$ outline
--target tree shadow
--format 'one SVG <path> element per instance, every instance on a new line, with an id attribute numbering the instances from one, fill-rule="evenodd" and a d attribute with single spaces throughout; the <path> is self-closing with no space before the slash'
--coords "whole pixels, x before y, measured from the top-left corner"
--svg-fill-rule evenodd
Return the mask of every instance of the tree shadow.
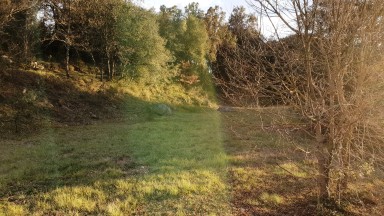
<path id="1" fill-rule="evenodd" d="M 69 125 L 79 125 L 88 124 L 101 119 L 121 118 L 121 108 L 123 103 L 123 99 L 117 95 L 117 90 L 98 81 L 93 75 L 76 73 L 69 79 L 65 77 L 62 71 L 38 71 L 30 70 L 14 69 L 12 70 L 7 70 L 0 74 L 1 85 L 0 90 L 0 128 L 2 136 L 8 134 L 7 138 L 17 137 L 34 133 L 48 121 Z"/>

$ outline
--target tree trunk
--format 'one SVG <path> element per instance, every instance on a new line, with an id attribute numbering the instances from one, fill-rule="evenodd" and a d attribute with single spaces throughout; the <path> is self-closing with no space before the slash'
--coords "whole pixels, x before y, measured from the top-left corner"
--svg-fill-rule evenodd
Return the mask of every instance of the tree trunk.
<path id="1" fill-rule="evenodd" d="M 260 95 L 257 95 L 255 96 L 256 108 L 259 108 L 260 107 L 259 96 Z"/>
<path id="2" fill-rule="evenodd" d="M 103 65 L 102 63 L 99 69 L 100 71 L 100 77 L 102 83 L 104 80 L 103 74 L 104 75 L 103 69 Z"/>
<path id="3" fill-rule="evenodd" d="M 115 75 L 115 62 L 113 58 L 112 62 L 112 66 L 111 64 L 112 67 L 111 78 L 112 80 Z"/>
<path id="4" fill-rule="evenodd" d="M 66 74 L 67 78 L 70 78 L 69 70 L 69 66 L 70 52 L 70 48 L 68 44 L 66 46 Z"/>
<path id="5" fill-rule="evenodd" d="M 104 64 L 104 60 L 102 57 L 101 62 L 101 64 L 99 64 L 100 77 L 100 81 L 103 82 L 104 80 L 104 70 L 103 72 Z"/>
<path id="6" fill-rule="evenodd" d="M 24 45 L 23 60 L 26 63 L 31 63 L 29 62 L 30 60 L 30 52 L 29 48 L 30 46 L 28 36 L 24 35 Z"/>
<path id="7" fill-rule="evenodd" d="M 70 36 L 71 30 L 70 32 L 71 26 L 71 8 L 70 1 L 68 1 L 68 17 L 67 30 L 67 34 L 65 39 L 66 41 L 66 74 L 67 78 L 70 78 L 69 72 L 69 68 L 70 50 L 70 46 L 71 42 L 70 40 Z"/>
<path id="8" fill-rule="evenodd" d="M 110 56 L 108 55 L 107 61 L 108 75 L 108 80 L 111 80 L 111 65 Z"/>
<path id="9" fill-rule="evenodd" d="M 332 160 L 331 155 L 332 147 L 332 143 L 327 140 L 324 136 L 322 132 L 321 124 L 318 122 L 315 129 L 316 129 L 316 138 L 318 153 L 317 151 L 318 167 L 318 177 L 319 197 L 320 203 L 322 203 L 330 199 L 329 185 L 330 175 L 329 177 L 330 171 L 330 165 Z"/>

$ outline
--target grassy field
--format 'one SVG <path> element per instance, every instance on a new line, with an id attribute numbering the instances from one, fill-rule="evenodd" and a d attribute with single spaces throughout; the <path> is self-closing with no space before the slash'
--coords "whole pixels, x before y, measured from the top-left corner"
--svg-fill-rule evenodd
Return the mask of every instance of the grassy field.
<path id="1" fill-rule="evenodd" d="M 170 116 L 156 116 L 149 111 L 150 104 L 129 98 L 125 107 L 126 116 L 119 120 L 99 121 L 89 126 L 49 127 L 41 133 L 32 137 L 15 140 L 2 140 L 0 147 L 0 215 L 380 215 L 384 210 L 384 189 L 383 173 L 375 172 L 376 178 L 363 180 L 358 184 L 352 184 L 354 192 L 343 205 L 344 209 L 320 209 L 317 202 L 315 158 L 310 140 L 294 126 L 300 123 L 289 109 L 283 107 L 252 110 L 239 109 L 234 112 L 220 112 L 198 108 L 179 108 Z M 288 139 L 292 134 L 296 139 Z"/>
<path id="2" fill-rule="evenodd" d="M 65 128 L 49 128 L 41 134 L 27 139 L 2 141 L 0 148 L 0 215 L 127 215 L 131 214 L 188 215 L 230 215 L 230 201 L 226 175 L 227 159 L 223 144 L 219 112 L 201 110 L 177 112 L 171 116 L 158 117 L 147 113 L 145 107 L 127 103 L 127 117 L 119 122 L 105 122 L 88 126 L 77 126 Z"/>

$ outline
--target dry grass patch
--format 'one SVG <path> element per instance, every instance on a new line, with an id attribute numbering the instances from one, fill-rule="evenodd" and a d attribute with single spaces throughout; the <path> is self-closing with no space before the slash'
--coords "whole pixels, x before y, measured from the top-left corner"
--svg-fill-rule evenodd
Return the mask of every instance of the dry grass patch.
<path id="1" fill-rule="evenodd" d="M 315 178 L 317 174 L 316 163 L 310 138 L 300 129 L 306 127 L 288 107 L 276 107 L 272 108 L 250 109 L 237 109 L 233 112 L 222 112 L 223 125 L 227 135 L 225 139 L 226 147 L 231 165 L 229 176 L 232 186 L 232 202 L 235 208 L 234 213 L 238 215 L 380 215 L 384 211 L 383 180 L 380 170 L 376 170 L 369 175 L 352 182 L 349 194 L 345 195 L 344 202 L 339 206 L 329 206 L 321 209 L 317 204 L 317 190 Z"/>

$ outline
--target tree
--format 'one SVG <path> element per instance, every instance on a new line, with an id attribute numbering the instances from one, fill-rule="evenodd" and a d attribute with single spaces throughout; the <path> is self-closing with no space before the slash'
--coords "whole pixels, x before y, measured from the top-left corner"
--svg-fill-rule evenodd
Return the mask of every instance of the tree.
<path id="1" fill-rule="evenodd" d="M 180 51 L 181 53 L 182 49 L 180 43 L 180 35 L 182 35 L 182 31 L 181 25 L 183 21 L 183 15 L 182 10 L 179 9 L 175 6 L 168 8 L 163 5 L 160 8 L 160 12 L 158 16 L 159 28 L 159 33 L 161 37 L 165 39 L 166 43 L 166 48 L 171 52 L 173 56 L 177 56 Z"/>
<path id="2" fill-rule="evenodd" d="M 213 69 L 216 85 L 219 89 L 223 99 L 233 104 L 242 106 L 247 105 L 254 105 L 259 106 L 261 98 L 268 96 L 267 90 L 271 84 L 271 80 L 265 63 L 268 59 L 266 58 L 267 54 L 266 46 L 260 34 L 257 29 L 256 18 L 253 14 L 247 14 L 244 7 L 236 7 L 230 16 L 227 28 L 230 34 L 220 45 L 216 54 L 217 60 L 213 65 Z"/>
<path id="3" fill-rule="evenodd" d="M 122 7 L 130 7 L 130 3 L 119 0 L 114 0 L 102 1 L 100 0 L 91 5 L 85 2 L 81 2 L 81 8 L 87 8 L 87 13 L 83 14 L 84 9 L 81 10 L 79 15 L 84 14 L 84 18 L 80 30 L 84 32 L 82 38 L 86 38 L 88 42 L 86 48 L 91 55 L 94 62 L 94 55 L 98 56 L 99 66 L 101 79 L 103 82 L 104 76 L 104 71 L 106 71 L 107 79 L 111 80 L 115 76 L 117 65 L 119 62 L 119 58 L 118 54 L 119 50 L 118 43 L 119 38 L 118 31 L 118 24 L 121 14 Z M 83 30 L 87 29 L 87 31 Z"/>
<path id="4" fill-rule="evenodd" d="M 38 1 L 34 1 L 1 1 L 0 4 L 0 50 L 13 58 L 25 63 L 31 60 L 35 53 L 33 49 L 38 41 L 37 33 L 37 22 L 36 18 L 37 10 L 37 5 Z"/>
<path id="5" fill-rule="evenodd" d="M 15 18 L 15 14 L 16 14 L 27 9 L 33 5 L 34 5 L 35 1 L 18 1 L 4 0 L 0 2 L 0 33 L 4 33 L 4 28 Z"/>
<path id="6" fill-rule="evenodd" d="M 167 65 L 172 61 L 170 52 L 165 47 L 165 41 L 159 34 L 159 28 L 156 15 L 152 11 L 148 11 L 137 7 L 130 7 L 124 6 L 121 9 L 117 25 L 118 32 L 117 32 L 119 52 L 119 58 L 123 66 L 123 70 L 127 71 L 130 76 L 139 80 L 152 84 L 158 83 L 163 81 L 167 82 L 173 75 L 172 71 Z"/>
<path id="7" fill-rule="evenodd" d="M 224 40 L 230 40 L 231 36 L 229 32 L 228 28 L 225 23 L 225 14 L 219 6 L 214 6 L 216 7 L 210 7 L 207 11 L 204 17 L 205 22 L 208 35 L 209 39 L 210 48 L 209 49 L 208 57 L 207 57 L 210 63 L 210 68 L 212 65 L 212 63 L 216 61 L 217 52 L 219 47 L 226 41 Z"/>
<path id="8" fill-rule="evenodd" d="M 48 0 L 44 2 L 43 9 L 45 13 L 44 22 L 49 30 L 45 40 L 53 44 L 59 42 L 65 49 L 65 57 L 66 73 L 69 78 L 69 67 L 71 51 L 82 52 L 87 53 L 91 58 L 94 64 L 97 64 L 100 70 L 101 79 L 102 81 L 106 70 L 107 79 L 112 79 L 115 74 L 116 64 L 118 60 L 117 33 L 117 23 L 120 15 L 121 7 L 131 4 L 127 1 L 117 0 L 100 1 L 98 0 L 89 5 L 89 2 L 76 0 Z"/>
<path id="9" fill-rule="evenodd" d="M 50 29 L 49 34 L 42 40 L 47 41 L 47 40 L 52 43 L 56 41 L 62 43 L 65 49 L 65 69 L 67 78 L 71 77 L 70 76 L 69 71 L 70 51 L 74 44 L 76 34 L 72 34 L 72 23 L 75 17 L 73 16 L 74 4 L 72 0 L 45 0 L 42 5 L 42 9 L 44 13 L 44 18 L 43 16 L 42 22 L 48 24 Z"/>
<path id="10" fill-rule="evenodd" d="M 180 67 L 180 81 L 187 86 L 194 84 L 200 83 L 201 86 L 207 90 L 211 90 L 211 77 L 209 73 L 207 61 L 209 46 L 209 39 L 205 23 L 203 18 L 204 16 L 203 12 L 198 8 L 198 4 L 190 4 L 185 9 L 184 13 L 175 7 L 170 8 L 162 7 L 159 18 L 160 28 L 160 35 L 167 40 L 166 47 L 174 56 L 173 65 Z"/>
<path id="11" fill-rule="evenodd" d="M 185 17 L 193 16 L 199 19 L 203 19 L 204 17 L 204 11 L 199 8 L 199 3 L 195 2 L 191 2 L 193 3 L 190 3 L 186 6 L 184 11 Z"/>
<path id="12" fill-rule="evenodd" d="M 332 196 L 332 182 L 336 184 L 336 193 L 340 194 L 346 189 L 350 174 L 357 170 L 361 162 L 366 163 L 383 154 L 382 125 L 382 116 L 377 115 L 373 118 L 372 113 L 379 113 L 378 104 L 374 98 L 382 95 L 382 91 L 374 86 L 380 85 L 382 79 L 380 66 L 383 62 L 381 46 L 383 39 L 383 27 L 382 22 L 384 7 L 381 1 L 376 0 L 362 1 L 343 1 L 321 0 L 312 1 L 302 0 L 295 0 L 282 2 L 274 0 L 256 0 L 254 6 L 258 6 L 257 10 L 272 16 L 279 17 L 286 26 L 295 34 L 296 48 L 293 52 L 287 44 L 281 44 L 285 49 L 279 49 L 286 53 L 283 57 L 287 72 L 282 82 L 286 90 L 281 92 L 281 97 L 295 108 L 307 121 L 311 126 L 309 132 L 313 136 L 317 150 L 316 155 L 318 162 L 318 176 L 319 196 L 321 201 L 328 201 Z"/>

